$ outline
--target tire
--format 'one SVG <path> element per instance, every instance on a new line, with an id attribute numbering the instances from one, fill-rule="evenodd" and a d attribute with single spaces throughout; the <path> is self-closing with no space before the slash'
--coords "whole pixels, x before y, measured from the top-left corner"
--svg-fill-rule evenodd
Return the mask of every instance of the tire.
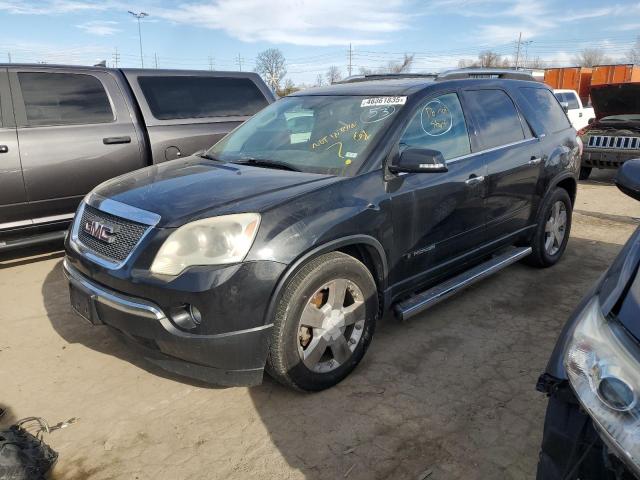
<path id="1" fill-rule="evenodd" d="M 562 256 L 566 248 L 570 234 L 572 215 L 572 203 L 567 191 L 561 188 L 557 188 L 544 199 L 540 210 L 538 223 L 530 245 L 532 248 L 532 254 L 526 258 L 526 262 L 534 266 L 542 268 L 550 267 L 558 262 Z M 562 220 L 562 210 L 564 210 L 564 228 L 560 228 L 561 222 L 555 223 L 554 219 L 557 215 Z M 561 233 L 561 239 L 559 239 L 557 233 Z"/>
<path id="2" fill-rule="evenodd" d="M 579 176 L 579 180 L 587 180 L 590 176 L 592 171 L 592 167 L 581 167 L 580 169 Z"/>
<path id="3" fill-rule="evenodd" d="M 310 261 L 299 270 L 288 283 L 277 305 L 266 368 L 267 372 L 280 383 L 300 390 L 317 391 L 334 386 L 352 372 L 363 357 L 372 339 L 378 314 L 378 298 L 376 284 L 370 271 L 357 259 L 339 252 L 332 252 L 320 256 Z"/>

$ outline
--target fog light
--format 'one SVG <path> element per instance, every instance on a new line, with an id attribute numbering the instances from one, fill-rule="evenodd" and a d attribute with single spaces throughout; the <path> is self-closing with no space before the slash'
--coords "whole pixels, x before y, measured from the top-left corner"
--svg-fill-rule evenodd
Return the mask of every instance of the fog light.
<path id="1" fill-rule="evenodd" d="M 200 311 L 193 305 L 188 304 L 183 306 L 177 307 L 172 310 L 170 315 L 173 322 L 179 327 L 183 329 L 190 330 L 195 328 L 201 323 L 202 319 Z"/>
<path id="2" fill-rule="evenodd" d="M 598 394 L 604 403 L 614 410 L 622 412 L 627 411 L 634 407 L 636 402 L 635 394 L 631 387 L 625 382 L 619 378 L 615 377 L 603 377 L 598 384 Z"/>

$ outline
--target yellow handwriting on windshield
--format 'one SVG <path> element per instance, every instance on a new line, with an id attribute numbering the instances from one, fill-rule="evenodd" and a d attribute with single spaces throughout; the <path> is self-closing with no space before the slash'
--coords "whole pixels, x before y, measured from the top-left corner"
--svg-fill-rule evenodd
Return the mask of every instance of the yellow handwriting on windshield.
<path id="1" fill-rule="evenodd" d="M 342 149 L 343 145 L 342 142 L 337 142 L 333 144 L 326 148 L 326 150 L 328 150 L 333 147 L 337 145 L 338 146 L 338 150 L 337 154 L 339 158 L 344 158 L 344 156 L 342 154 Z"/>
<path id="2" fill-rule="evenodd" d="M 353 140 L 358 141 L 367 141 L 369 138 L 369 134 L 364 130 L 360 130 L 353 133 Z"/>
<path id="3" fill-rule="evenodd" d="M 327 144 L 329 139 L 336 140 L 343 134 L 357 128 L 357 122 L 340 122 L 344 124 L 329 134 L 322 137 L 312 143 L 311 148 L 314 149 Z"/>

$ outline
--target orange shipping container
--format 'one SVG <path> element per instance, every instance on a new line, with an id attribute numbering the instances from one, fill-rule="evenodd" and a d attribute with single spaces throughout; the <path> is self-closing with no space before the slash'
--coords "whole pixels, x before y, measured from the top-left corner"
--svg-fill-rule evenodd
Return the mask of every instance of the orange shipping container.
<path id="1" fill-rule="evenodd" d="M 591 83 L 594 85 L 640 82 L 640 66 L 629 64 L 625 65 L 603 65 L 594 67 Z"/>
<path id="2" fill-rule="evenodd" d="M 546 70 L 544 80 L 551 88 L 558 89 L 568 89 L 577 91 L 582 100 L 586 104 L 589 96 L 591 83 L 592 69 L 587 67 L 567 67 L 563 68 L 554 68 Z"/>

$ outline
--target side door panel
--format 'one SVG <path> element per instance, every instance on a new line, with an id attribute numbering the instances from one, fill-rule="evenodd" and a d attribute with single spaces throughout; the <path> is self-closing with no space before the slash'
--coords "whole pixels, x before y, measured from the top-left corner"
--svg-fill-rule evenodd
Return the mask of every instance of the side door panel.
<path id="1" fill-rule="evenodd" d="M 438 266 L 482 244 L 485 240 L 484 225 L 483 191 L 484 187 L 481 183 L 468 185 L 467 181 L 471 178 L 483 176 L 486 171 L 486 166 L 482 157 L 472 155 L 470 158 L 448 163 L 449 172 L 443 173 L 416 173 L 398 177 L 388 184 L 391 191 L 394 232 L 394 258 L 400 258 L 404 267 L 400 269 L 404 282 L 413 283 L 416 277 L 426 274 Z"/>
<path id="2" fill-rule="evenodd" d="M 486 174 L 485 159 L 471 153 L 468 122 L 462 109 L 457 92 L 449 92 L 421 101 L 400 137 L 400 148 L 426 148 L 440 151 L 446 160 L 448 171 L 441 173 L 414 173 L 396 176 L 388 182 L 387 187 L 391 197 L 394 232 L 394 258 L 398 258 L 401 265 L 399 278 L 393 280 L 398 290 L 403 290 L 403 284 L 409 286 L 431 280 L 441 266 L 470 251 L 484 242 L 485 221 L 484 214 L 484 183 L 482 179 Z"/>
<path id="3" fill-rule="evenodd" d="M 512 234 L 530 225 L 534 209 L 539 201 L 539 190 L 538 186 L 544 162 L 540 141 L 534 136 L 516 104 L 507 91 L 495 87 L 466 89 L 463 93 L 465 107 L 472 117 L 475 127 L 474 146 L 480 156 L 484 158 L 487 165 L 485 213 L 487 238 L 492 241 Z"/>
<path id="4" fill-rule="evenodd" d="M 7 73 L 7 69 L 0 69 L 0 231 L 30 224 L 27 205 L 27 197 L 22 174 L 18 141 Z"/>
<path id="5" fill-rule="evenodd" d="M 26 190 L 33 218 L 43 217 L 73 213 L 82 197 L 100 183 L 116 176 L 145 166 L 136 129 L 133 124 L 132 115 L 114 78 L 107 72 L 79 72 L 83 75 L 90 75 L 98 80 L 106 92 L 113 112 L 113 121 L 101 123 L 84 123 L 52 125 L 31 124 L 20 82 L 19 73 L 78 74 L 78 71 L 58 69 L 54 71 L 34 68 L 10 68 L 10 79 L 16 107 L 16 116 Z M 30 105 L 31 111 L 37 111 L 37 106 Z"/>

